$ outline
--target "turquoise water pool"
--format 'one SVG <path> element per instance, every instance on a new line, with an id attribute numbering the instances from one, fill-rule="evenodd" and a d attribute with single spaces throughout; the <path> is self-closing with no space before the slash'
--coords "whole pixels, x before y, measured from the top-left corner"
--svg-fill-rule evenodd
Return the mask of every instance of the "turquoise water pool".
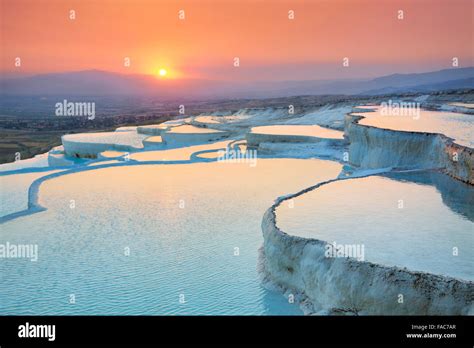
<path id="1" fill-rule="evenodd" d="M 255 168 L 243 163 L 203 163 L 168 165 L 143 165 L 105 168 L 61 176 L 43 183 L 39 192 L 39 203 L 48 210 L 12 220 L 1 225 L 0 243 L 38 244 L 38 261 L 11 258 L 0 260 L 0 314 L 78 315 L 82 314 L 103 315 L 218 315 L 298 315 L 302 313 L 296 304 L 291 304 L 279 293 L 265 289 L 262 285 L 257 270 L 258 250 L 263 242 L 260 225 L 263 214 L 277 197 L 337 176 L 341 168 L 339 164 L 327 161 L 286 159 L 259 159 Z"/>
<path id="2" fill-rule="evenodd" d="M 406 267 L 410 270 L 426 272 L 474 281 L 474 187 L 455 180 L 440 173 L 428 171 L 427 172 L 390 174 L 338 181 L 327 184 L 292 199 L 291 205 L 285 202 L 276 209 L 277 226 L 288 234 L 308 238 L 314 238 L 338 245 L 364 247 L 364 260 L 390 266 Z"/>

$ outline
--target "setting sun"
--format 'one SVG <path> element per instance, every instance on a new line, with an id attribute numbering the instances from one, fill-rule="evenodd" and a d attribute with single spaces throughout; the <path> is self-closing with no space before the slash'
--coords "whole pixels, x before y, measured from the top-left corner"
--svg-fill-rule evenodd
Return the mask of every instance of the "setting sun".
<path id="1" fill-rule="evenodd" d="M 47 344 L 149 342 L 200 344 L 227 341 L 250 341 L 258 330 L 263 343 L 334 343 L 332 332 L 342 333 L 336 340 L 342 344 L 467 343 L 474 311 L 474 0 L 0 0 L 0 325 L 3 329 L 0 343 Z M 293 332 L 307 332 L 312 325 L 324 328 L 316 335 L 283 336 L 271 330 L 274 317 Z M 178 329 L 208 335 L 172 335 Z M 164 329 L 159 336 L 149 329 L 159 326 Z"/>
<path id="2" fill-rule="evenodd" d="M 159 76 L 163 77 L 167 75 L 167 70 L 162 68 L 163 69 L 159 69 L 159 73 L 158 71 Z"/>

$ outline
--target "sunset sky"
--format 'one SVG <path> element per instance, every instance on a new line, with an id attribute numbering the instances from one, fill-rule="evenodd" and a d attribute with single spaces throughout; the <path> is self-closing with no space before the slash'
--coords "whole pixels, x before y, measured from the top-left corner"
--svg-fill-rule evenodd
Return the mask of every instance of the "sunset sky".
<path id="1" fill-rule="evenodd" d="M 452 57 L 458 57 L 460 67 L 473 66 L 473 2 L 469 0 L 418 0 L 396 1 L 392 0 L 272 1 L 242 0 L 212 1 L 84 0 L 78 1 L 44 0 L 1 0 L 1 27 L 2 35 L 1 70 L 6 76 L 28 74 L 96 69 L 125 73 L 158 74 L 159 69 L 167 69 L 167 78 L 187 78 L 257 80 L 286 80 L 372 77 L 397 72 L 420 72 L 450 68 Z M 344 57 L 349 57 L 349 68 L 343 68 L 342 62 Z M 240 65 L 238 69 L 233 66 L 235 56 L 240 58 Z M 185 20 L 178 19 L 179 10 L 185 10 Z M 288 10 L 295 10 L 294 20 L 288 19 Z M 404 10 L 404 20 L 398 20 L 398 10 Z M 15 67 L 15 57 L 21 57 L 21 67 Z M 131 67 L 124 67 L 125 56 L 130 58 Z M 70 9 L 76 12 L 76 20 L 69 19 Z"/>

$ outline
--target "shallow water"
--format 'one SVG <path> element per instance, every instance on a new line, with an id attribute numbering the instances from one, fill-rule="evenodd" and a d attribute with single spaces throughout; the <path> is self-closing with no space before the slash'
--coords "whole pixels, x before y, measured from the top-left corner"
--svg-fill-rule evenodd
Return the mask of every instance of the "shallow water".
<path id="1" fill-rule="evenodd" d="M 390 111 L 388 108 L 376 107 L 374 112 L 369 112 L 355 113 L 355 115 L 360 115 L 366 117 L 359 121 L 360 124 L 395 130 L 435 133 L 443 134 L 453 139 L 458 144 L 474 148 L 474 115 L 456 113 L 441 111 L 431 111 L 413 108 L 405 112 L 405 115 L 397 115 L 395 110 Z"/>
<path id="2" fill-rule="evenodd" d="M 86 166 L 101 166 L 109 164 L 114 164 L 121 163 L 121 161 L 112 159 L 110 160 L 105 160 L 93 162 L 90 163 Z"/>
<path id="3" fill-rule="evenodd" d="M 127 155 L 128 154 L 130 154 L 127 152 L 110 150 L 109 151 L 105 151 L 100 153 L 100 156 L 103 158 L 115 158 Z"/>
<path id="4" fill-rule="evenodd" d="M 21 160 L 13 162 L 8 163 L 0 164 L 0 173 L 2 172 L 18 170 L 29 168 L 33 168 L 48 167 L 48 153 L 44 154 L 41 154 L 29 159 Z"/>
<path id="5" fill-rule="evenodd" d="M 232 140 L 227 140 L 225 141 L 220 141 L 212 143 L 175 148 L 152 151 L 138 152 L 130 154 L 130 159 L 134 160 L 141 161 L 176 160 L 189 160 L 194 153 L 201 151 L 216 149 L 225 149 Z"/>
<path id="6" fill-rule="evenodd" d="M 171 127 L 173 125 L 167 124 L 161 123 L 163 124 L 148 125 L 140 126 L 140 128 L 145 129 L 154 130 L 158 130 L 160 131 L 165 130 Z"/>
<path id="7" fill-rule="evenodd" d="M 263 214 L 277 196 L 297 191 L 312 184 L 337 176 L 341 168 L 339 164 L 327 161 L 286 159 L 259 159 L 256 168 L 244 163 L 210 163 L 171 165 L 150 165 L 109 168 L 66 175 L 44 182 L 40 189 L 40 202 L 48 211 L 10 221 L 1 226 L 0 243 L 38 244 L 39 258 L 37 262 L 21 259 L 3 259 L 0 263 L 0 314 L 243 314 L 302 314 L 296 304 L 289 304 L 281 294 L 264 289 L 261 284 L 257 272 L 258 249 L 263 242 L 260 224 Z M 76 304 L 68 304 L 71 294 L 75 296 Z"/>
<path id="8" fill-rule="evenodd" d="M 162 137 L 160 136 L 151 136 L 147 138 L 146 137 L 146 142 L 150 143 L 153 142 L 158 143 L 162 143 Z"/>
<path id="9" fill-rule="evenodd" d="M 190 134 L 197 133 L 218 133 L 222 131 L 206 128 L 193 126 L 191 125 L 182 125 L 180 126 L 171 128 L 167 133 L 192 133 Z"/>
<path id="10" fill-rule="evenodd" d="M 474 280 L 474 187 L 456 181 L 441 174 L 433 173 L 394 176 L 396 179 L 378 176 L 334 182 L 320 187 L 293 199 L 291 203 L 285 202 L 276 209 L 277 226 L 290 235 L 319 239 L 331 243 L 364 245 L 365 260 L 391 266 L 407 267 L 408 269 L 452 276 L 463 279 Z M 458 256 L 453 255 L 453 247 L 458 247 Z"/>
<path id="11" fill-rule="evenodd" d="M 33 181 L 41 177 L 57 172 L 57 170 L 52 170 L 50 171 L 39 172 L 33 173 L 15 174 L 0 176 L 0 216 L 4 216 L 13 213 L 26 209 L 28 205 L 28 190 Z"/>
<path id="12" fill-rule="evenodd" d="M 343 132 L 338 131 L 322 127 L 315 125 L 273 125 L 271 126 L 267 126 L 253 127 L 251 131 L 253 133 L 263 134 L 278 135 L 288 135 L 307 136 L 311 136 L 325 138 L 339 139 L 343 139 Z"/>
<path id="13" fill-rule="evenodd" d="M 215 116 L 199 116 L 195 118 L 196 123 L 197 122 L 204 123 L 214 124 L 218 124 L 220 123 L 216 118 Z"/>
<path id="14" fill-rule="evenodd" d="M 457 106 L 459 106 L 469 108 L 474 108 L 474 103 L 467 103 L 457 102 L 453 102 L 455 103 L 450 103 L 450 105 Z"/>
<path id="15" fill-rule="evenodd" d="M 224 156 L 223 155 L 225 152 L 217 150 L 216 151 L 208 152 L 203 153 L 199 154 L 198 155 L 199 158 L 214 159 L 220 159 Z"/>

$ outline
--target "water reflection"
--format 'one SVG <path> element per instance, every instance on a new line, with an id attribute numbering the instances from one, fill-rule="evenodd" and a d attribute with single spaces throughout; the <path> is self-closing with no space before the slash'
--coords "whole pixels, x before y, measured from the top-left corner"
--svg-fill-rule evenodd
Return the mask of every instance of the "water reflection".
<path id="1" fill-rule="evenodd" d="M 330 129 L 322 127 L 315 125 L 273 125 L 269 126 L 252 127 L 251 133 L 277 135 L 286 135 L 307 136 L 311 136 L 323 138 L 343 139 L 343 132 Z"/>
<path id="2" fill-rule="evenodd" d="M 40 204 L 47 207 L 47 211 L 9 221 L 3 224 L 0 242 L 38 244 L 39 254 L 38 262 L 7 260 L 0 262 L 0 314 L 114 314 L 118 315 L 211 314 L 293 314 L 302 313 L 277 292 L 273 295 L 261 287 L 256 268 L 258 248 L 262 245 L 261 221 L 263 214 L 276 197 L 300 190 L 317 182 L 336 177 L 342 168 L 340 164 L 322 160 L 259 159 L 258 166 L 252 167 L 244 163 L 207 163 L 114 167 L 65 175 L 45 182 L 40 189 Z M 72 292 L 76 297 L 76 305 L 68 304 L 68 297 Z M 180 295 L 184 295 L 185 303 L 179 303 Z M 235 256 L 235 247 L 240 252 Z"/>
<path id="3" fill-rule="evenodd" d="M 443 134 L 455 140 L 456 143 L 473 148 L 474 144 L 473 134 L 474 132 L 474 115 L 456 113 L 440 111 L 432 111 L 421 109 L 415 105 L 409 105 L 405 107 L 400 107 L 397 112 L 395 108 L 390 109 L 380 106 L 376 107 L 374 112 L 353 113 L 358 115 L 366 117 L 358 122 L 359 124 L 395 130 L 437 133 Z"/>
<path id="4" fill-rule="evenodd" d="M 277 208 L 277 225 L 284 231 L 290 234 L 327 241 L 355 245 L 365 245 L 365 260 L 387 265 L 405 267 L 409 269 L 453 276 L 465 279 L 474 279 L 474 232 L 473 213 L 474 187 L 455 180 L 440 173 L 432 172 L 418 173 L 391 174 L 339 181 L 325 185 L 293 199 L 293 208 L 284 203 Z"/>

